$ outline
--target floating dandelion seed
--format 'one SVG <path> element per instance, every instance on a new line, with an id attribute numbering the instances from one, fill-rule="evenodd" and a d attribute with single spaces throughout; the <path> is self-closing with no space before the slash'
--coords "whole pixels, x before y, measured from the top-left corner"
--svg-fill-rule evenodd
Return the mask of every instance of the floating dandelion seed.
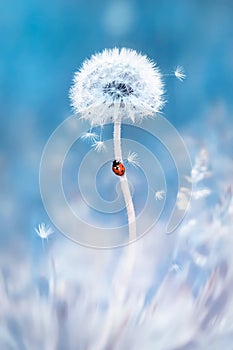
<path id="1" fill-rule="evenodd" d="M 177 78 L 181 81 L 183 81 L 186 77 L 186 73 L 185 75 L 184 68 L 181 66 L 177 66 L 176 71 L 175 69 L 174 74 L 176 77 Z"/>
<path id="2" fill-rule="evenodd" d="M 164 103 L 163 96 L 164 91 L 160 72 L 157 66 L 145 56 L 137 53 L 136 51 L 124 48 L 120 49 L 115 48 L 111 50 L 105 50 L 101 53 L 92 56 L 89 60 L 85 61 L 81 69 L 75 74 L 73 85 L 70 92 L 71 103 L 75 112 L 80 114 L 80 118 L 86 119 L 93 125 L 102 125 L 107 122 L 114 122 L 114 128 L 113 139 L 114 141 L 114 156 L 117 161 L 122 162 L 121 135 L 121 121 L 129 118 L 134 122 L 140 122 L 145 116 L 153 116 L 160 111 Z M 130 240 L 136 239 L 136 233 L 135 212 L 126 173 L 119 177 L 128 215 L 129 235 Z M 98 141 L 93 145 L 97 151 L 103 149 L 103 141 Z"/>
<path id="3" fill-rule="evenodd" d="M 90 132 L 86 132 L 82 134 L 81 139 L 86 140 L 90 140 L 92 142 L 97 141 L 95 140 L 99 137 L 98 136 L 96 133 Z"/>
<path id="4" fill-rule="evenodd" d="M 164 199 L 165 191 L 161 190 L 162 191 L 156 191 L 155 194 L 155 198 L 156 200 L 160 200 Z"/>
<path id="5" fill-rule="evenodd" d="M 39 236 L 42 240 L 42 246 L 44 250 L 44 240 L 47 239 L 48 241 L 48 237 L 54 232 L 52 228 L 44 223 L 42 223 L 38 225 L 38 228 L 35 228 L 35 231 Z"/>
<path id="6" fill-rule="evenodd" d="M 93 145 L 91 146 L 98 152 L 100 152 L 106 149 L 106 147 L 103 141 L 95 141 Z"/>
<path id="7" fill-rule="evenodd" d="M 132 165 L 136 167 L 139 167 L 140 165 L 138 154 L 135 152 L 129 152 L 127 158 L 127 162 Z"/>
<path id="8" fill-rule="evenodd" d="M 49 236 L 54 232 L 52 228 L 44 223 L 42 223 L 38 225 L 38 228 L 35 228 L 36 233 L 40 236 L 40 238 L 44 239 L 48 239 Z"/>

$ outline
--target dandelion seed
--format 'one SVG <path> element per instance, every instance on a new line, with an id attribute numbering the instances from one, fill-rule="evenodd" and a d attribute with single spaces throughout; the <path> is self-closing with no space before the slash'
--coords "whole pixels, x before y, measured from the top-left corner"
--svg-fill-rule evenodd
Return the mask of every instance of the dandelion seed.
<path id="1" fill-rule="evenodd" d="M 97 141 L 95 140 L 99 137 L 98 136 L 96 133 L 90 132 L 86 132 L 82 134 L 81 139 L 86 140 L 90 140 L 92 142 Z"/>
<path id="2" fill-rule="evenodd" d="M 132 165 L 136 167 L 140 167 L 140 163 L 139 161 L 138 154 L 135 152 L 129 152 L 127 158 L 127 162 Z"/>
<path id="3" fill-rule="evenodd" d="M 42 223 L 38 225 L 38 228 L 35 228 L 36 233 L 40 236 L 41 239 L 48 239 L 49 236 L 54 232 L 52 228 L 44 223 Z"/>
<path id="4" fill-rule="evenodd" d="M 181 81 L 183 81 L 186 77 L 186 73 L 185 75 L 184 68 L 181 66 L 177 66 L 176 71 L 175 69 L 174 74 L 176 77 L 177 78 Z"/>
<path id="5" fill-rule="evenodd" d="M 155 193 L 155 198 L 156 200 L 160 200 L 164 199 L 165 191 L 161 190 L 156 192 Z"/>
<path id="6" fill-rule="evenodd" d="M 106 147 L 103 141 L 95 141 L 93 145 L 91 146 L 96 150 L 94 151 L 100 152 L 106 149 Z"/>

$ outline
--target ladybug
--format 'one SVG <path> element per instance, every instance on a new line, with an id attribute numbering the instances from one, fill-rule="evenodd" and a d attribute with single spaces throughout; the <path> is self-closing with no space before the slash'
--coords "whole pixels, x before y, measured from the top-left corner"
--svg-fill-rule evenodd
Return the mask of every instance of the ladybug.
<path id="1" fill-rule="evenodd" d="M 116 175 L 120 176 L 124 175 L 125 171 L 125 167 L 120 161 L 114 160 L 112 166 L 112 170 Z"/>

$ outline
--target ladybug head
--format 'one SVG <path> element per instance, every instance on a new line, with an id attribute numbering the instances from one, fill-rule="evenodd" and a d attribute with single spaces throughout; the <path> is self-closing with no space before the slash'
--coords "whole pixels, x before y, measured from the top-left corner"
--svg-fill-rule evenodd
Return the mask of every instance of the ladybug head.
<path id="1" fill-rule="evenodd" d="M 113 162 L 113 167 L 115 167 L 119 165 L 121 163 L 119 161 L 115 160 Z"/>

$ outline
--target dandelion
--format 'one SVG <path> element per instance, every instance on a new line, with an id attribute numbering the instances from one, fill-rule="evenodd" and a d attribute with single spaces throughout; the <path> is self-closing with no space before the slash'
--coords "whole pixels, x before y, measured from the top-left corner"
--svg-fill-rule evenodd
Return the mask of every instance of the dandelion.
<path id="1" fill-rule="evenodd" d="M 183 81 L 186 77 L 186 73 L 185 75 L 184 68 L 181 66 L 177 66 L 177 67 L 174 72 L 174 74 L 176 77 L 177 78 L 181 81 Z"/>
<path id="2" fill-rule="evenodd" d="M 129 152 L 127 158 L 127 162 L 133 166 L 135 167 L 139 167 L 140 166 L 139 157 L 138 159 L 138 154 L 135 152 Z"/>
<path id="3" fill-rule="evenodd" d="M 114 128 L 113 137 L 114 145 L 114 154 L 116 160 L 122 162 L 121 135 L 121 126 L 122 120 L 130 119 L 134 122 L 140 122 L 144 117 L 153 116 L 160 111 L 164 104 L 163 95 L 163 85 L 158 67 L 151 61 L 147 57 L 137 53 L 136 51 L 124 48 L 120 49 L 115 48 L 111 50 L 105 50 L 101 53 L 94 55 L 88 60 L 85 61 L 82 67 L 74 76 L 74 82 L 70 92 L 71 103 L 75 112 L 80 114 L 80 118 L 87 120 L 93 125 L 102 125 L 108 122 L 114 122 Z M 129 227 L 129 236 L 130 240 L 134 240 L 136 236 L 135 212 L 126 173 L 120 177 L 121 186 L 127 210 Z M 103 148 L 102 141 L 97 141 L 94 147 L 98 150 Z M 136 165 L 135 160 L 132 162 Z"/>
<path id="4" fill-rule="evenodd" d="M 70 91 L 71 102 L 75 112 L 79 114 L 81 118 L 89 121 L 91 125 L 103 125 L 108 122 L 113 122 L 114 126 L 113 134 L 114 152 L 114 157 L 117 162 L 122 163 L 121 132 L 121 127 L 122 121 L 129 119 L 133 122 L 139 122 L 146 117 L 153 117 L 156 113 L 160 111 L 164 103 L 163 98 L 163 85 L 158 67 L 145 56 L 139 54 L 135 51 L 124 48 L 120 50 L 116 48 L 112 50 L 104 50 L 102 53 L 94 55 L 84 63 L 80 71 L 75 74 L 74 79 L 74 83 Z M 135 259 L 135 249 L 126 249 L 126 267 L 123 273 L 120 273 L 120 279 L 122 283 L 112 285 L 112 292 L 115 303 L 114 308 L 110 307 L 106 315 L 103 325 L 103 331 L 95 345 L 95 350 L 105 348 L 108 341 L 109 334 L 113 326 L 112 322 L 115 316 L 116 310 L 121 308 L 127 297 L 127 283 L 122 291 L 120 286 L 127 281 L 129 283 Z M 134 206 L 126 173 L 119 177 L 122 191 L 125 202 L 128 217 L 129 237 L 130 241 L 136 239 L 136 219 Z M 138 163 L 136 153 L 132 152 L 128 157 L 128 162 L 136 166 Z M 96 142 L 97 148 L 102 148 L 102 141 L 98 141 L 101 143 Z"/>

